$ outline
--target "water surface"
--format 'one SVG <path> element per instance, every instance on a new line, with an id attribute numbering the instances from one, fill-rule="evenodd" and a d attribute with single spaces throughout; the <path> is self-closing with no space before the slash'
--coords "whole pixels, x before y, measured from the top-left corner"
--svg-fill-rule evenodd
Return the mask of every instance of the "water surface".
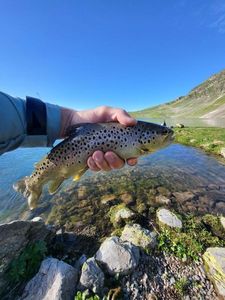
<path id="1" fill-rule="evenodd" d="M 155 197 L 161 194 L 166 194 L 173 202 L 177 203 L 178 210 L 187 211 L 194 211 L 200 213 L 210 212 L 217 213 L 225 213 L 225 166 L 214 158 L 205 154 L 200 150 L 190 147 L 174 144 L 151 155 L 140 158 L 137 167 L 126 167 L 119 171 L 114 171 L 107 173 L 93 173 L 89 171 L 80 181 L 76 183 L 69 181 L 53 196 L 49 196 L 45 190 L 41 198 L 40 211 L 46 218 L 56 202 L 58 206 L 63 205 L 67 205 L 67 209 L 71 208 L 71 215 L 67 215 L 71 221 L 71 216 L 76 216 L 76 223 L 79 218 L 82 220 L 84 211 L 88 215 L 94 214 L 94 207 L 101 207 L 101 200 L 106 195 L 114 194 L 119 199 L 121 194 L 128 193 L 132 194 L 136 207 L 143 203 L 147 209 L 153 205 Z M 41 159 L 46 153 L 46 149 L 40 148 L 32 149 L 19 149 L 5 154 L 0 157 L 0 220 L 2 221 L 14 219 L 20 217 L 25 217 L 28 210 L 25 199 L 18 193 L 13 190 L 12 185 L 19 179 L 31 173 L 33 168 L 34 163 Z M 80 201 L 78 195 L 80 188 L 85 188 L 85 204 L 83 200 L 83 211 L 81 215 L 79 209 Z M 190 192 L 194 195 L 185 198 L 185 192 Z M 73 206 L 77 208 L 73 212 Z M 106 210 L 109 209 L 103 205 Z M 88 209 L 84 209 L 87 205 Z"/>

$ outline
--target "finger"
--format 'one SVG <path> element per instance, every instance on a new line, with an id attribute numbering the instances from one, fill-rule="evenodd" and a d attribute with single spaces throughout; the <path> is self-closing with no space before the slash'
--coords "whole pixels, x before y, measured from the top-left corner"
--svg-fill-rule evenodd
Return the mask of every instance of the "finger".
<path id="1" fill-rule="evenodd" d="M 87 164 L 90 169 L 90 170 L 98 172 L 99 171 L 101 170 L 97 167 L 97 166 L 95 162 L 92 157 L 89 157 L 87 161 Z"/>
<path id="2" fill-rule="evenodd" d="M 107 161 L 108 165 L 113 169 L 119 169 L 123 167 L 124 165 L 124 160 L 119 157 L 118 155 L 111 151 L 107 151 L 109 152 L 106 152 L 104 156 L 106 161 Z"/>
<path id="3" fill-rule="evenodd" d="M 137 124 L 137 120 L 129 115 L 125 110 L 119 109 L 118 109 L 114 117 L 116 120 L 114 121 L 118 121 L 121 124 L 127 126 L 133 126 Z"/>
<path id="4" fill-rule="evenodd" d="M 137 164 L 137 158 L 130 158 L 127 160 L 127 164 L 131 166 L 133 166 Z"/>
<path id="5" fill-rule="evenodd" d="M 104 157 L 104 153 L 101 151 L 98 150 L 94 152 L 92 156 L 93 159 L 98 168 L 102 170 L 107 171 L 111 170 L 111 169 Z"/>

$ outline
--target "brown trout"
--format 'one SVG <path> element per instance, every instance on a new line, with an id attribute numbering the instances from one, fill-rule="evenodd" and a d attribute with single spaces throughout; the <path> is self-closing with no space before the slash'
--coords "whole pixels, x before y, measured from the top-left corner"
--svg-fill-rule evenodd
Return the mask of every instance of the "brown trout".
<path id="1" fill-rule="evenodd" d="M 27 198 L 30 209 L 34 209 L 36 207 L 44 185 L 50 183 L 48 189 L 50 194 L 56 193 L 63 181 L 73 176 L 74 180 L 78 180 L 87 170 L 87 159 L 97 150 L 107 151 L 112 150 L 125 160 L 131 157 L 138 157 L 142 155 L 148 154 L 166 146 L 172 142 L 173 131 L 167 127 L 142 121 L 138 121 L 135 126 L 126 127 L 118 123 L 99 123 L 95 124 L 89 123 L 72 126 L 70 130 L 67 138 L 54 147 L 46 157 L 35 165 L 35 170 L 31 175 L 26 177 L 15 184 L 14 188 L 21 193 Z"/>

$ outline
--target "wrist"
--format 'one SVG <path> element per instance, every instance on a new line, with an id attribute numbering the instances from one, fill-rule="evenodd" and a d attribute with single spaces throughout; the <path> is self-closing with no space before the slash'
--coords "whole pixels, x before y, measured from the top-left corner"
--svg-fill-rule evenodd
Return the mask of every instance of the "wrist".
<path id="1" fill-rule="evenodd" d="M 69 109 L 62 107 L 61 110 L 61 116 L 60 133 L 60 137 L 58 138 L 64 138 L 66 137 L 66 133 L 68 128 L 75 123 L 77 123 L 74 120 L 77 112 L 75 110 Z"/>

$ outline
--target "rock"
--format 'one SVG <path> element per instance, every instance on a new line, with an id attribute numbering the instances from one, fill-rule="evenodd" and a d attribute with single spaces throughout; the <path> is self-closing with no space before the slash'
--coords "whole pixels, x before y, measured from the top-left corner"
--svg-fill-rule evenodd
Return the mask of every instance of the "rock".
<path id="1" fill-rule="evenodd" d="M 225 217 L 221 216 L 220 219 L 220 223 L 221 221 L 222 226 L 224 229 L 225 231 Z"/>
<path id="2" fill-rule="evenodd" d="M 151 232 L 147 229 L 143 228 L 138 224 L 129 225 L 127 224 L 124 228 L 124 229 L 121 236 L 121 240 L 129 242 L 135 245 L 136 246 L 140 247 L 144 250 L 148 252 L 151 248 L 155 247 L 156 243 L 156 234 L 155 232 Z"/>
<path id="3" fill-rule="evenodd" d="M 41 221 L 22 221 L 18 221 L 14 221 L 9 223 L 0 224 L 0 281 L 0 296 L 2 292 L 7 292 L 8 284 L 4 277 L 4 273 L 8 268 L 11 261 L 19 256 L 21 252 L 25 249 L 27 245 L 36 241 L 49 241 L 53 239 L 54 233 L 52 230 Z"/>
<path id="4" fill-rule="evenodd" d="M 79 200 L 84 200 L 87 196 L 87 187 L 85 186 L 80 186 L 78 189 L 78 195 L 77 196 Z"/>
<path id="5" fill-rule="evenodd" d="M 128 205 L 129 204 L 133 204 L 135 202 L 132 194 L 128 193 L 125 193 L 120 196 L 120 197 L 123 202 L 124 203 Z"/>
<path id="6" fill-rule="evenodd" d="M 74 295 L 76 290 L 77 275 L 77 270 L 64 262 L 54 258 L 46 258 L 42 263 L 38 273 L 28 282 L 23 292 L 22 296 L 19 300 L 41 300 L 39 299 L 48 300 L 70 300 L 74 299 Z"/>
<path id="7" fill-rule="evenodd" d="M 215 208 L 216 211 L 221 214 L 221 213 L 225 215 L 225 202 L 223 201 L 219 201 L 221 202 L 217 202 Z"/>
<path id="8" fill-rule="evenodd" d="M 202 221 L 203 221 L 206 226 L 207 224 L 207 226 L 213 234 L 214 235 L 220 237 L 222 239 L 224 239 L 225 237 L 225 228 L 223 226 L 222 222 L 224 217 L 215 216 L 210 214 L 207 214 L 202 217 Z"/>
<path id="9" fill-rule="evenodd" d="M 157 188 L 157 192 L 158 191 L 160 195 L 162 195 L 166 197 L 170 197 L 171 196 L 171 192 L 166 188 L 162 186 L 161 186 Z"/>
<path id="10" fill-rule="evenodd" d="M 35 217 L 30 221 L 37 222 L 44 222 L 43 218 L 42 218 L 38 216 L 39 217 Z"/>
<path id="11" fill-rule="evenodd" d="M 93 291 L 95 293 L 101 293 L 104 286 L 104 274 L 98 265 L 94 257 L 90 258 L 84 263 L 82 267 L 80 281 L 79 286 L 80 286 L 82 290 L 89 289 Z"/>
<path id="12" fill-rule="evenodd" d="M 223 299 L 225 299 L 225 248 L 213 247 L 215 248 L 208 248 L 204 254 L 203 257 L 205 268 L 207 275 L 211 281 L 212 281 L 217 292 L 219 296 Z"/>
<path id="13" fill-rule="evenodd" d="M 192 192 L 188 191 L 186 192 L 174 192 L 173 194 L 178 202 L 184 203 L 185 202 L 193 200 L 193 199 L 195 196 Z"/>
<path id="14" fill-rule="evenodd" d="M 225 158 L 225 148 L 223 148 L 220 150 L 220 154 Z"/>
<path id="15" fill-rule="evenodd" d="M 177 228 L 182 228 L 182 223 L 180 219 L 173 213 L 167 209 L 161 208 L 163 209 L 159 209 L 156 214 L 157 214 L 157 218 L 160 224 L 166 225 L 170 227 Z"/>
<path id="16" fill-rule="evenodd" d="M 125 275 L 133 271 L 138 264 L 140 255 L 138 247 L 135 246 L 128 242 L 124 242 L 116 236 L 112 236 L 114 237 L 107 238 L 102 244 L 97 252 L 95 256 L 96 260 L 103 266 L 110 275 L 114 275 L 117 274 L 121 275 Z"/>
<path id="17" fill-rule="evenodd" d="M 111 207 L 109 214 L 110 216 L 110 220 L 115 227 L 117 227 L 121 222 L 122 221 L 126 221 L 124 222 L 131 220 L 135 215 L 135 213 L 130 210 L 123 202 L 122 204 L 121 204 Z"/>
<path id="18" fill-rule="evenodd" d="M 107 195 L 103 195 L 101 198 L 101 203 L 104 204 L 108 204 L 108 203 L 110 204 L 116 200 L 116 196 L 113 194 L 105 194 Z"/>
<path id="19" fill-rule="evenodd" d="M 184 124 L 178 123 L 177 122 L 176 127 L 180 128 L 184 128 L 185 127 Z"/>
<path id="20" fill-rule="evenodd" d="M 158 195 L 160 196 L 156 196 L 155 201 L 157 204 L 164 205 L 169 205 L 171 202 L 172 201 L 168 198 L 162 195 Z"/>

